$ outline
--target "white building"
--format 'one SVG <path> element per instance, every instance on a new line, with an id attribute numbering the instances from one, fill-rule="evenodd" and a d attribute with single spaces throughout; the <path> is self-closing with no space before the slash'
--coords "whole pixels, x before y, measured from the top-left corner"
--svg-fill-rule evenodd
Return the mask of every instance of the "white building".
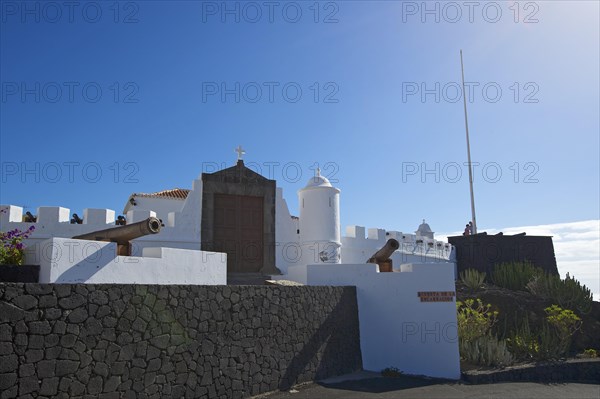
<path id="1" fill-rule="evenodd" d="M 433 230 L 423 221 L 414 234 L 380 228 L 347 227 L 345 237 L 340 234 L 340 191 L 318 172 L 298 191 L 299 217 L 292 216 L 280 188 L 274 182 L 254 173 L 239 160 L 235 166 L 210 174 L 203 174 L 193 182 L 191 190 L 173 189 L 151 194 L 133 194 L 127 199 L 124 210 L 129 225 L 152 216 L 161 218 L 164 224 L 159 234 L 135 238 L 131 256 L 118 256 L 115 243 L 71 239 L 75 236 L 109 228 L 115 228 L 115 211 L 107 209 L 84 209 L 83 224 L 70 224 L 70 209 L 58 207 L 38 207 L 35 233 L 27 241 L 26 264 L 40 264 L 40 282 L 60 283 L 214 284 L 227 284 L 227 272 L 257 273 L 311 285 L 351 285 L 357 287 L 361 346 L 364 368 L 378 371 L 386 367 L 396 367 L 409 374 L 422 374 L 435 377 L 459 378 L 460 374 L 454 293 L 454 254 L 450 244 L 435 240 Z M 401 246 L 391 256 L 395 273 L 381 273 L 377 264 L 365 262 L 391 238 L 396 239 Z M 1 205 L 0 230 L 27 229 L 33 224 L 23 222 L 23 208 Z"/>
<path id="2" fill-rule="evenodd" d="M 367 228 L 360 226 L 347 226 L 343 237 L 340 222 L 340 191 L 317 171 L 316 176 L 310 178 L 304 187 L 298 190 L 299 218 L 292 215 L 283 196 L 282 190 L 278 187 L 274 194 L 274 226 L 274 243 L 265 243 L 264 247 L 274 247 L 274 273 L 286 274 L 289 267 L 310 264 L 364 263 L 391 238 L 398 240 L 401 246 L 391 257 L 395 268 L 399 269 L 402 264 L 454 262 L 454 255 L 451 245 L 434 239 L 434 233 L 424 220 L 414 234 L 380 228 Z M 207 208 L 203 217 L 203 208 L 207 207 L 203 180 L 207 174 L 202 174 L 193 184 L 191 189 L 176 188 L 149 194 L 135 192 L 125 201 L 124 211 L 128 223 L 138 222 L 154 215 L 163 221 L 164 226 L 159 234 L 142 237 L 135 240 L 134 253 L 139 255 L 143 249 L 164 247 L 195 250 L 205 248 L 207 237 L 202 237 L 203 223 L 213 218 L 216 210 Z M 83 213 L 83 224 L 70 224 L 70 210 L 62 207 L 39 207 L 37 213 L 36 231 L 27 242 L 26 263 L 39 265 L 42 255 L 41 242 L 54 237 L 67 238 L 114 226 L 115 212 L 109 209 L 85 209 Z M 2 205 L 5 212 L 0 215 L 0 230 L 27 229 L 31 224 L 22 221 L 23 211 L 21 207 Z M 248 169 L 239 160 L 238 165 L 217 173 L 242 171 L 263 178 Z M 237 256 L 244 251 L 245 247 L 236 246 Z M 252 182 L 244 182 L 240 186 L 252 186 Z M 264 232 L 269 228 L 265 221 Z M 266 254 L 258 254 L 266 259 Z"/>
<path id="3" fill-rule="evenodd" d="M 181 212 L 185 201 L 190 191 L 189 189 L 184 189 L 177 188 L 153 193 L 135 193 L 131 194 L 126 203 L 123 212 L 124 216 L 131 210 L 138 210 L 151 211 L 155 212 L 156 217 L 164 221 L 168 221 L 168 214 L 171 212 Z"/>

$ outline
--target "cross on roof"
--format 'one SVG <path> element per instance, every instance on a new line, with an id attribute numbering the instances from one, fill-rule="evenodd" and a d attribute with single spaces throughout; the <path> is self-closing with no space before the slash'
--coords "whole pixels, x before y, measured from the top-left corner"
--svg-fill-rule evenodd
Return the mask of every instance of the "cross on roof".
<path id="1" fill-rule="evenodd" d="M 243 155 L 247 152 L 244 150 L 243 149 L 241 145 L 240 145 L 233 151 L 236 152 L 238 155 L 238 161 L 241 160 L 242 160 Z"/>

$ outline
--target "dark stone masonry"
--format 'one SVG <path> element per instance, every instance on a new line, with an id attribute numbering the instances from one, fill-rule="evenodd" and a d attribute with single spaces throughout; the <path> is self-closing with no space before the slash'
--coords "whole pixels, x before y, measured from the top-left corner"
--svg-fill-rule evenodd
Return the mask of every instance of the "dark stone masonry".
<path id="1" fill-rule="evenodd" d="M 456 247 L 457 272 L 460 273 L 467 269 L 474 269 L 487 274 L 488 278 L 492 276 L 495 266 L 502 263 L 519 262 L 530 262 L 551 274 L 558 275 L 558 271 L 553 244 L 552 237 L 548 236 L 529 236 L 524 234 L 510 235 L 499 234 L 495 235 L 489 235 L 482 233 L 477 235 L 448 237 L 448 242 Z"/>
<path id="2" fill-rule="evenodd" d="M 279 389 L 287 389 L 294 384 L 356 371 L 362 367 L 359 337 L 356 292 L 353 287 L 212 286 L 75 285 L 0 283 L 0 398 L 179 398 L 184 397 L 239 398 Z"/>

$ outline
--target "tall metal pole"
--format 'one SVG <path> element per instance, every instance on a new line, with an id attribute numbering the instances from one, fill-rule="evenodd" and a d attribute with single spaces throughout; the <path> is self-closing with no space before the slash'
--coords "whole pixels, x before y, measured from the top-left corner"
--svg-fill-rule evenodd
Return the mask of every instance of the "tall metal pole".
<path id="1" fill-rule="evenodd" d="M 469 179 L 470 190 L 471 208 L 472 215 L 473 229 L 472 234 L 477 234 L 477 227 L 475 209 L 474 195 L 473 186 L 473 178 L 470 148 L 469 134 L 467 114 L 467 105 L 465 85 L 464 74 L 463 58 L 462 54 L 462 50 L 460 50 L 461 66 L 462 81 L 463 95 L 464 111 L 465 121 L 466 134 L 467 150 L 468 159 Z"/>

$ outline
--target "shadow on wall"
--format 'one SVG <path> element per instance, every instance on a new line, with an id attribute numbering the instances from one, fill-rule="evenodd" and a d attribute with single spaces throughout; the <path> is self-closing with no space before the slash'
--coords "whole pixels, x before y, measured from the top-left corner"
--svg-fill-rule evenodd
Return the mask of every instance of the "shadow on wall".
<path id="1" fill-rule="evenodd" d="M 98 247 L 95 252 L 88 254 L 87 258 L 75 264 L 71 267 L 63 272 L 56 280 L 55 283 L 70 284 L 85 283 L 90 280 L 93 276 L 99 272 L 117 257 L 116 250 L 110 245 L 103 247 Z"/>
<path id="2" fill-rule="evenodd" d="M 342 295 L 336 305 L 327 318 L 294 357 L 289 364 L 279 384 L 279 390 L 289 390 L 294 384 L 340 375 L 340 364 L 345 365 L 356 364 L 360 367 L 356 370 L 343 370 L 343 374 L 351 373 L 362 369 L 362 358 L 360 350 L 350 350 L 340 353 L 339 343 L 347 339 L 347 333 L 339 329 L 339 325 L 347 325 L 342 321 L 347 318 L 358 317 L 358 315 L 348 315 L 348 311 L 342 305 L 356 300 L 355 292 L 344 290 Z M 306 371 L 310 370 L 309 363 L 318 359 L 314 380 Z M 360 336 L 357 328 L 355 340 L 356 344 L 360 346 Z M 318 358 L 318 351 L 325 346 L 322 356 Z"/>

